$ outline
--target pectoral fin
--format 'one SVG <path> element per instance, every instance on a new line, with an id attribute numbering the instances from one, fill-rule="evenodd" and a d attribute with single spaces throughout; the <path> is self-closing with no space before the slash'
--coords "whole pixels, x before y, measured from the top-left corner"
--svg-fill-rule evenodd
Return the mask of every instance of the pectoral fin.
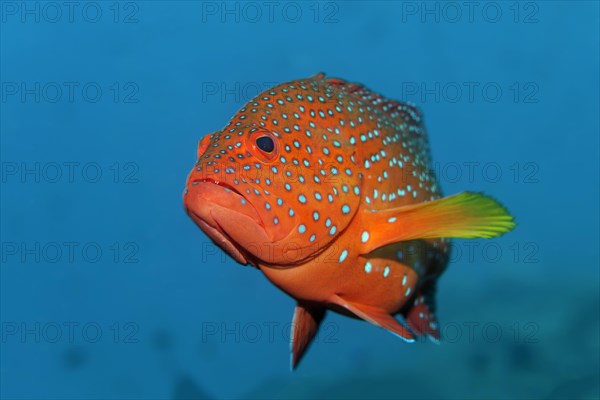
<path id="1" fill-rule="evenodd" d="M 371 323 L 387 330 L 399 337 L 408 342 L 413 342 L 414 338 L 411 332 L 384 310 L 374 307 L 348 301 L 336 295 L 334 295 L 331 302 L 345 308 L 360 318 Z"/>
<path id="2" fill-rule="evenodd" d="M 492 198 L 479 193 L 469 192 L 464 192 L 459 194 L 428 202 L 384 210 L 375 211 L 365 210 L 362 215 L 363 225 L 363 232 L 361 238 L 363 244 L 362 253 L 366 254 L 384 245 L 402 241 L 433 238 L 490 238 L 499 236 L 513 229 L 515 225 L 513 218 L 503 206 Z"/>
<path id="3" fill-rule="evenodd" d="M 292 325 L 291 344 L 291 369 L 293 370 L 298 364 L 314 337 L 325 314 L 325 308 L 320 306 L 304 304 L 298 303 L 295 309 Z"/>

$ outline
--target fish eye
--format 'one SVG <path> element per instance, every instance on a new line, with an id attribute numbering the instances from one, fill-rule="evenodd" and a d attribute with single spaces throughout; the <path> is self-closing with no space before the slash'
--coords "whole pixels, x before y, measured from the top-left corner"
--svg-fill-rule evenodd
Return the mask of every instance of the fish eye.
<path id="1" fill-rule="evenodd" d="M 271 153 L 274 151 L 275 145 L 275 144 L 272 138 L 268 136 L 261 136 L 256 139 L 256 146 L 261 150 L 267 153 Z"/>
<path id="2" fill-rule="evenodd" d="M 271 132 L 264 130 L 258 130 L 249 135 L 246 140 L 248 150 L 257 158 L 264 162 L 271 162 L 277 158 L 278 152 L 278 144 L 277 139 Z"/>

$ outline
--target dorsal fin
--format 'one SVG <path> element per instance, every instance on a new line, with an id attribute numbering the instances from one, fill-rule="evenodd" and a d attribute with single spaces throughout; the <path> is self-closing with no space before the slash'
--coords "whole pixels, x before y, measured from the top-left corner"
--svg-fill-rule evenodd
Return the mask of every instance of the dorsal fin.
<path id="1" fill-rule="evenodd" d="M 319 73 L 311 78 L 320 86 L 324 86 L 326 90 L 336 94 L 342 97 L 347 97 L 363 105 L 372 108 L 373 113 L 378 116 L 384 127 L 393 125 L 394 129 L 400 129 L 404 140 L 408 146 L 412 147 L 415 151 L 421 155 L 424 165 L 429 165 L 430 161 L 430 151 L 428 141 L 426 136 L 422 113 L 414 104 L 390 99 L 374 91 L 359 83 L 350 82 L 340 78 L 330 77 L 326 77 L 324 73 Z"/>
<path id="2" fill-rule="evenodd" d="M 349 82 L 340 78 L 336 78 L 332 77 L 326 78 L 324 73 L 319 73 L 313 77 L 317 79 L 322 79 L 329 89 L 340 92 L 349 93 L 375 108 L 387 114 L 393 119 L 400 118 L 409 124 L 417 125 L 421 125 L 423 117 L 421 112 L 414 104 L 395 100 L 389 99 L 359 83 Z"/>

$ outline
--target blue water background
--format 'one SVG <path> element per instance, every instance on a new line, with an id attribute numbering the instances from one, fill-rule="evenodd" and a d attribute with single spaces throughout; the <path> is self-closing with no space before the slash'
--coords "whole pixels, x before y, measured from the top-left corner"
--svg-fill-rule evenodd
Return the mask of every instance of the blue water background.
<path id="1" fill-rule="evenodd" d="M 442 3 L 380 2 L 278 3 L 271 20 L 266 3 L 253 3 L 260 15 L 244 3 L 151 1 L 127 3 L 93 3 L 103 13 L 96 23 L 92 7 L 85 18 L 77 7 L 72 23 L 62 2 L 60 19 L 41 3 L 27 3 L 35 14 L 22 14 L 22 2 L 2 2 L 1 49 L 1 237 L 1 398 L 221 398 L 292 397 L 561 398 L 598 398 L 599 361 L 599 10 L 597 2 L 480 3 L 471 16 L 463 3 L 453 3 L 462 15 Z M 297 372 L 290 373 L 287 331 L 295 303 L 252 268 L 244 268 L 215 250 L 182 210 L 184 179 L 194 163 L 198 139 L 222 127 L 250 96 L 272 84 L 322 72 L 364 84 L 388 97 L 413 101 L 423 109 L 434 158 L 444 175 L 440 180 L 446 195 L 472 189 L 498 197 L 517 218 L 518 228 L 483 251 L 484 242 L 458 244 L 462 251 L 439 282 L 438 314 L 448 340 L 439 346 L 426 342 L 409 345 L 370 324 L 330 314 L 326 334 L 313 345 Z M 52 254 L 12 253 L 13 245 L 30 248 L 76 242 L 74 261 L 63 253 L 54 263 Z M 89 243 L 103 251 L 98 262 L 85 258 L 79 250 Z M 85 84 L 102 88 L 102 98 L 83 92 Z M 52 183 L 52 162 L 60 165 L 61 177 Z M 78 163 L 72 182 L 65 163 Z M 72 101 L 68 96 L 69 81 L 77 84 Z M 55 101 L 54 86 L 62 87 L 62 97 Z M 97 165 L 103 177 L 91 183 Z M 22 175 L 23 167 L 42 171 Z M 22 93 L 22 83 L 35 93 Z"/>

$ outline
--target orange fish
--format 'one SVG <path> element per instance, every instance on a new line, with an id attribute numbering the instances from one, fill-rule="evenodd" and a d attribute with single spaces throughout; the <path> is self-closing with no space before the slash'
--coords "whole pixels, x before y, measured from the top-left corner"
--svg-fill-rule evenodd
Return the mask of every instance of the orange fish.
<path id="1" fill-rule="evenodd" d="M 222 130 L 204 137 L 199 144 L 198 159 L 187 180 L 184 198 L 185 211 L 212 240 L 238 262 L 258 267 L 273 284 L 297 300 L 292 326 L 292 369 L 296 366 L 316 333 L 327 309 L 362 319 L 387 330 L 409 342 L 424 335 L 435 341 L 440 339 L 439 327 L 433 312 L 436 281 L 446 267 L 448 258 L 448 238 L 491 238 L 512 230 L 515 225 L 511 216 L 498 202 L 482 194 L 469 192 L 443 198 L 431 168 L 430 152 L 421 114 L 414 106 L 385 98 L 358 84 L 317 74 L 311 78 L 284 83 L 260 94 L 241 109 Z"/>

